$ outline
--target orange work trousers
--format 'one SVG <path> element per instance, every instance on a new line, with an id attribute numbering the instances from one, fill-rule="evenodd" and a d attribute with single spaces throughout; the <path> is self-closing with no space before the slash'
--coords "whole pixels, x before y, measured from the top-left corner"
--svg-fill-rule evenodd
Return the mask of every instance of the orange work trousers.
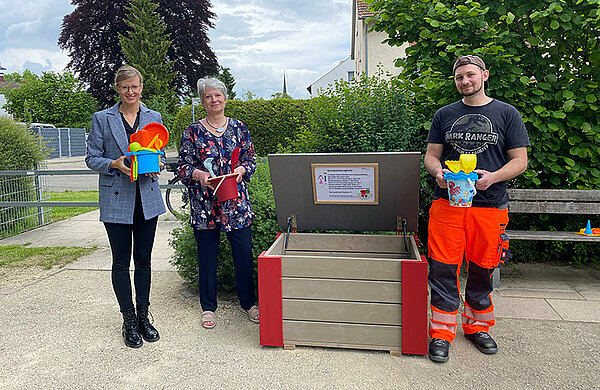
<path id="1" fill-rule="evenodd" d="M 508 239 L 505 233 L 505 229 L 508 222 L 508 209 L 477 207 L 450 207 L 448 200 L 438 199 L 433 201 L 429 214 L 428 236 L 429 285 L 431 289 L 431 317 L 429 323 L 429 337 L 453 341 L 456 335 L 458 310 L 460 303 L 460 290 L 459 273 L 464 258 L 467 263 L 467 280 L 465 290 L 465 305 L 462 317 L 463 333 L 470 334 L 480 331 L 488 332 L 490 327 L 495 324 L 493 303 L 490 294 L 493 291 L 491 277 L 493 271 L 508 255 Z"/>

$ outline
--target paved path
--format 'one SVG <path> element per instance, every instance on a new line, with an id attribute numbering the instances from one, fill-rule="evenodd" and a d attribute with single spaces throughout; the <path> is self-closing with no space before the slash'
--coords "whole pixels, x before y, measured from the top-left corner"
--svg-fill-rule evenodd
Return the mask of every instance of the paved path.
<path id="1" fill-rule="evenodd" d="M 599 389 L 600 355 L 597 340 L 600 333 L 600 272 L 595 269 L 581 269 L 533 264 L 518 264 L 503 268 L 501 288 L 493 293 L 498 322 L 492 333 L 500 345 L 498 354 L 489 356 L 479 353 L 460 333 L 452 345 L 450 361 L 445 364 L 435 364 L 423 356 L 392 356 L 385 352 L 323 348 L 299 347 L 292 351 L 258 346 L 258 327 L 250 322 L 235 302 L 220 300 L 217 328 L 210 330 L 201 329 L 199 300 L 188 289 L 169 262 L 173 251 L 168 245 L 169 233 L 180 223 L 166 213 L 160 218 L 153 256 L 152 312 L 162 340 L 136 350 L 125 347 L 120 336 L 121 319 L 110 283 L 110 253 L 105 232 L 94 211 L 0 241 L 0 245 L 12 244 L 97 246 L 99 250 L 43 278 L 16 288 L 0 290 L 0 388 L 5 389 L 212 389 L 531 389 Z"/>

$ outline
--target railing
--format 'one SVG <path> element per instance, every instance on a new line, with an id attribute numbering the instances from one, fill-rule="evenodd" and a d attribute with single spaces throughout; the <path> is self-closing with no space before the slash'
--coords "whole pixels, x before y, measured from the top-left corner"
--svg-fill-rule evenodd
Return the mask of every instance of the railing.
<path id="1" fill-rule="evenodd" d="M 68 201 L 50 201 L 39 200 L 35 201 L 0 201 L 0 207 L 98 207 L 100 202 Z M 79 169 L 75 170 L 26 170 L 0 171 L 0 177 L 12 176 L 13 177 L 34 177 L 56 175 L 63 175 L 67 176 L 80 175 L 97 175 L 97 172 L 87 169 Z M 160 189 L 166 189 L 170 188 L 175 189 L 179 189 L 186 188 L 181 184 L 161 184 Z"/>

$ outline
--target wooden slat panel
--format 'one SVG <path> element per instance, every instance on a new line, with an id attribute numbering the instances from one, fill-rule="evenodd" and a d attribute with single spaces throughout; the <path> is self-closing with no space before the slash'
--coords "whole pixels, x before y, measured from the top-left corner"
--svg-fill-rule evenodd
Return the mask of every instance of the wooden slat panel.
<path id="1" fill-rule="evenodd" d="M 350 258 L 360 258 L 367 261 L 374 258 L 395 260 L 408 259 L 409 257 L 409 253 L 387 253 L 365 252 L 348 252 L 318 251 L 290 250 L 288 249 L 285 253 L 286 256 L 299 257 L 297 256 L 306 257 L 327 257 Z"/>
<path id="2" fill-rule="evenodd" d="M 322 256 L 317 257 L 289 256 L 282 256 L 282 277 L 308 277 L 315 278 L 348 279 L 376 280 L 387 281 L 401 281 L 401 260 L 341 258 Z"/>
<path id="3" fill-rule="evenodd" d="M 600 237 L 577 235 L 573 232 L 549 231 L 531 231 L 511 230 L 507 230 L 506 232 L 511 240 L 530 240 L 549 241 L 553 240 L 558 241 L 568 241 L 595 242 L 600 243 Z"/>
<path id="4" fill-rule="evenodd" d="M 397 326 L 369 325 L 296 321 L 283 320 L 283 330 L 284 344 L 288 344 L 353 348 L 361 348 L 385 350 L 399 350 L 401 347 L 401 342 L 402 328 Z"/>
<path id="5" fill-rule="evenodd" d="M 522 200 L 541 201 L 545 200 L 552 201 L 566 201 L 589 202 L 600 202 L 600 190 L 565 190 L 539 189 L 509 189 L 508 192 L 510 200 Z"/>
<path id="6" fill-rule="evenodd" d="M 373 235 L 353 234 L 291 233 L 287 250 L 331 251 L 370 253 L 401 253 L 405 252 L 402 236 L 394 235 Z"/>
<path id="7" fill-rule="evenodd" d="M 279 233 L 279 234 L 272 245 L 270 247 L 265 253 L 265 256 L 280 256 L 284 253 L 285 237 L 286 233 Z"/>
<path id="8" fill-rule="evenodd" d="M 600 203 L 584 203 L 562 202 L 522 202 L 516 201 L 509 203 L 509 212 L 514 213 L 566 214 L 600 214 Z"/>
<path id="9" fill-rule="evenodd" d="M 398 304 L 364 303 L 354 302 L 339 302 L 312 300 L 297 300 L 283 299 L 283 320 L 296 320 L 326 322 L 336 322 L 402 326 L 402 306 Z"/>
<path id="10" fill-rule="evenodd" d="M 397 282 L 368 281 L 350 280 L 326 279 L 292 278 L 284 277 L 282 280 L 282 298 L 309 299 L 366 302 L 395 303 L 401 304 L 401 283 Z"/>

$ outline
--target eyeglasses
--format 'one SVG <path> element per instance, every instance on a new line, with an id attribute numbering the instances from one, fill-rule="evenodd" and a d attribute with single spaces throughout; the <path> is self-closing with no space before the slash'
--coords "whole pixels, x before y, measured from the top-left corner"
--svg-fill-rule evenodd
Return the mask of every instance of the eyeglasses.
<path id="1" fill-rule="evenodd" d="M 141 87 L 141 85 L 131 85 L 133 86 L 118 85 L 118 89 L 119 91 L 124 93 L 129 91 L 130 90 L 135 93 L 136 92 L 138 92 Z"/>

